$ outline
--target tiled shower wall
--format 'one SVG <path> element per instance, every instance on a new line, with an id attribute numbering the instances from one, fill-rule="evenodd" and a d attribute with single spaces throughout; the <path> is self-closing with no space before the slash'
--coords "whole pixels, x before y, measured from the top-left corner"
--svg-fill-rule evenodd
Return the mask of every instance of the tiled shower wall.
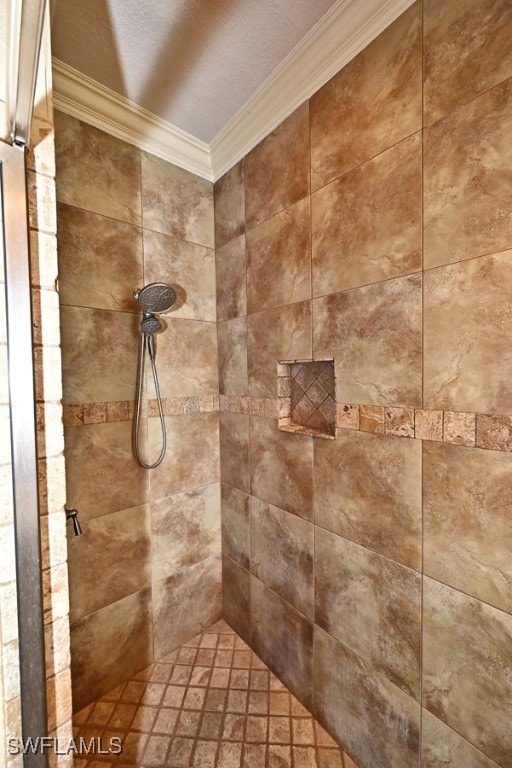
<path id="1" fill-rule="evenodd" d="M 512 9 L 508 0 L 416 3 L 215 185 L 220 399 L 224 615 L 363 768 L 419 767 L 511 768 L 512 524 L 511 512 L 512 322 Z M 334 442 L 277 431 L 276 361 L 335 357 L 339 428 Z"/>
<path id="2" fill-rule="evenodd" d="M 74 705 L 77 710 L 191 637 L 221 615 L 219 440 L 213 196 L 213 185 L 66 115 L 56 113 L 56 133 L 59 264 L 67 485 L 67 506 L 78 508 L 84 536 L 68 536 L 73 688 Z M 165 318 L 167 329 L 157 338 L 157 364 L 166 420 L 168 453 L 160 466 L 148 473 L 133 458 L 131 432 L 141 314 L 132 296 L 134 289 L 154 280 L 179 286 L 179 308 Z M 158 457 L 161 435 L 151 385 L 141 432 L 141 449 L 144 457 Z"/>

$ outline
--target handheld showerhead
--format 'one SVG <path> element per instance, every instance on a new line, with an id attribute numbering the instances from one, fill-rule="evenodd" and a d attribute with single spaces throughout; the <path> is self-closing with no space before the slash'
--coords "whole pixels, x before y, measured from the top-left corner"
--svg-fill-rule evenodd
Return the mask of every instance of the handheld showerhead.
<path id="1" fill-rule="evenodd" d="M 173 306 L 177 298 L 176 293 L 172 287 L 165 283 L 156 282 L 148 284 L 142 288 L 134 291 L 133 296 L 139 303 L 144 312 L 151 314 L 166 312 Z"/>
<path id="2" fill-rule="evenodd" d="M 140 328 L 143 333 L 147 335 L 152 335 L 158 333 L 162 330 L 162 325 L 159 319 L 153 315 L 148 315 L 143 318 L 140 325 Z"/>

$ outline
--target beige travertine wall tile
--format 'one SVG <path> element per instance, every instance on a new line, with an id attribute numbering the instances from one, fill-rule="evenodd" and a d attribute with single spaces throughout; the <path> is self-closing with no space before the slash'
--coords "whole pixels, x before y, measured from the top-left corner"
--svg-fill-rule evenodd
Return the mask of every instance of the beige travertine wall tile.
<path id="1" fill-rule="evenodd" d="M 332 635 L 402 690 L 419 700 L 420 692 L 421 579 L 419 574 L 336 535 L 318 528 L 315 534 L 315 619 L 317 624 Z"/>
<path id="2" fill-rule="evenodd" d="M 422 767 L 427 768 L 440 768 L 444 766 L 462 766 L 466 768 L 499 768 L 499 766 L 470 744 L 458 734 L 432 715 L 428 710 L 424 709 L 422 713 Z"/>
<path id="3" fill-rule="evenodd" d="M 209 248 L 146 229 L 143 232 L 144 258 L 144 284 L 152 282 L 165 282 L 173 286 L 177 294 L 177 301 L 166 318 L 182 318 L 215 322 L 216 318 L 215 299 L 216 294 L 215 283 L 215 252 Z"/>
<path id="4" fill-rule="evenodd" d="M 512 698 L 512 681 L 508 673 L 512 663 L 510 640 L 512 629 L 512 616 L 489 606 L 428 578 L 424 578 L 424 612 L 423 689 L 424 705 L 436 716 L 504 768 L 510 765 L 512 750 L 512 735 L 510 729 L 510 702 Z"/>
<path id="5" fill-rule="evenodd" d="M 215 222 L 215 247 L 218 249 L 245 232 L 245 202 L 244 179 L 244 162 L 240 161 L 217 181 L 214 186 Z"/>
<path id="6" fill-rule="evenodd" d="M 310 711 L 313 706 L 313 624 L 253 576 L 251 576 L 252 645 L 256 652 L 287 687 Z"/>
<path id="7" fill-rule="evenodd" d="M 512 246 L 512 225 L 509 214 L 512 198 L 508 169 L 512 161 L 512 150 L 509 139 L 512 128 L 512 79 L 508 79 L 457 110 L 425 131 L 424 150 L 424 263 L 427 268 L 506 250 Z"/>
<path id="8" fill-rule="evenodd" d="M 221 487 L 222 527 L 222 554 L 228 556 L 245 569 L 249 569 L 250 565 L 250 509 L 251 497 L 247 494 L 222 482 Z"/>
<path id="9" fill-rule="evenodd" d="M 507 0 L 493 0 L 484 4 L 476 0 L 459 0 L 455 3 L 446 3 L 441 0 L 424 0 L 424 111 L 426 123 L 431 123 L 505 79 L 512 75 L 512 9 Z"/>
<path id="10" fill-rule="evenodd" d="M 222 559 L 222 603 L 223 615 L 226 620 L 248 643 L 251 639 L 250 583 L 250 574 L 236 563 L 229 557 L 224 555 Z"/>
<path id="11" fill-rule="evenodd" d="M 415 3 L 365 49 L 311 98 L 311 130 L 312 188 L 317 189 L 421 128 L 421 3 Z"/>
<path id="12" fill-rule="evenodd" d="M 184 568 L 211 557 L 220 556 L 221 550 L 220 507 L 220 491 L 219 484 L 212 484 L 151 502 L 151 565 L 153 581 L 159 581 Z"/>
<path id="13" fill-rule="evenodd" d="M 274 307 L 301 301 L 311 298 L 311 228 L 310 201 L 309 197 L 271 217 L 248 232 L 246 236 L 247 271 L 247 313 L 254 313 Z"/>
<path id="14" fill-rule="evenodd" d="M 151 590 L 148 588 L 111 604 L 85 617 L 71 626 L 71 666 L 73 685 L 73 708 L 75 712 L 81 709 L 150 664 L 153 658 L 153 643 L 151 613 Z"/>
<path id="15" fill-rule="evenodd" d="M 512 352 L 502 330 L 512 322 L 512 311 L 510 303 L 509 278 L 512 261 L 512 250 L 440 268 L 425 273 L 424 305 L 424 384 L 425 406 L 461 412 L 506 413 L 512 411 L 512 393 L 509 385 L 512 374 Z"/>
<path id="16" fill-rule="evenodd" d="M 248 391 L 247 356 L 247 320 L 244 316 L 221 322 L 217 325 L 218 343 L 219 387 L 221 394 L 232 395 L 246 395 Z"/>
<path id="17" fill-rule="evenodd" d="M 223 247 L 216 250 L 216 258 L 217 319 L 221 321 L 247 314 L 246 267 L 245 236 L 241 235 Z"/>
<path id="18" fill-rule="evenodd" d="M 292 435 L 277 430 L 273 421 L 251 416 L 250 441 L 250 458 L 251 494 L 278 507 L 306 520 L 312 520 L 313 490 L 313 438 L 301 435 Z"/>
<path id="19" fill-rule="evenodd" d="M 443 441 L 443 411 L 425 410 L 415 410 L 415 438 L 420 439 Z"/>
<path id="20" fill-rule="evenodd" d="M 420 705 L 377 672 L 369 665 L 319 628 L 315 626 L 315 709 L 317 718 L 356 761 L 363 767 L 396 768 L 418 768 L 419 760 Z"/>
<path id="21" fill-rule="evenodd" d="M 292 514 L 251 496 L 250 508 L 251 573 L 271 589 L 304 614 L 310 618 L 314 617 L 313 576 L 314 533 L 312 524 Z"/>
<path id="22" fill-rule="evenodd" d="M 310 188 L 309 106 L 307 102 L 302 105 L 244 158 L 246 229 L 249 229 L 278 212 L 292 205 L 309 194 Z"/>
<path id="23" fill-rule="evenodd" d="M 262 397 L 275 398 L 277 393 L 277 361 L 284 360 L 311 358 L 311 301 L 303 302 L 281 307 L 249 316 L 247 322 L 247 332 L 249 394 L 254 397 Z"/>
<path id="24" fill-rule="evenodd" d="M 423 448 L 424 498 L 424 571 L 430 576 L 505 611 L 512 613 L 512 565 L 508 554 L 512 545 L 512 523 L 510 516 L 512 493 L 509 482 L 512 469 L 512 454 L 438 444 L 426 443 Z"/>
<path id="25" fill-rule="evenodd" d="M 422 267 L 421 250 L 421 134 L 417 133 L 372 159 L 312 195 L 313 277 L 313 296 L 319 296 L 418 271 Z"/>
<path id="26" fill-rule="evenodd" d="M 136 311 L 136 305 L 132 295 L 134 289 L 143 283 L 141 228 L 75 207 L 58 204 L 58 216 L 59 296 L 61 305 L 68 305 L 116 310 Z"/>
<path id="27" fill-rule="evenodd" d="M 70 529 L 68 535 L 70 606 L 70 621 L 75 622 L 84 616 L 104 607 L 133 593 L 140 591 L 151 584 L 151 531 L 149 505 L 146 504 L 84 521 L 82 526 L 83 536 L 75 537 Z"/>
<path id="28" fill-rule="evenodd" d="M 140 168 L 140 150 L 123 141 L 63 113 L 55 111 L 57 186 L 57 201 L 129 223 L 139 225 L 141 221 Z"/>
<path id="29" fill-rule="evenodd" d="M 153 595 L 152 605 L 154 630 L 154 658 L 159 659 L 221 618 L 221 556 L 209 558 L 181 570 L 165 579 L 153 583 L 152 589 Z M 191 594 L 195 596 L 192 601 L 188 598 Z"/>
<path id="30" fill-rule="evenodd" d="M 138 317 L 130 313 L 75 307 L 63 307 L 61 309 L 62 344 L 62 370 L 64 397 L 65 402 L 74 404 L 115 400 L 134 400 L 138 349 Z"/>
<path id="31" fill-rule="evenodd" d="M 249 416 L 244 414 L 226 413 L 220 413 L 220 457 L 222 482 L 246 492 L 250 492 L 249 457 Z"/>
<path id="32" fill-rule="evenodd" d="M 81 521 L 140 505 L 148 501 L 148 477 L 144 470 L 137 465 L 132 453 L 132 445 L 131 422 L 120 422 L 65 428 L 65 438 L 67 505 L 79 509 Z M 141 440 L 141 449 L 145 450 L 145 441 Z"/>
<path id="33" fill-rule="evenodd" d="M 421 315 L 422 299 L 421 275 L 413 275 L 330 295 L 313 301 L 313 350 L 315 358 L 332 357 L 336 359 L 336 384 L 337 400 L 341 402 L 421 407 L 422 391 Z"/>
<path id="34" fill-rule="evenodd" d="M 219 435 L 218 414 L 214 412 L 179 415 L 165 418 L 167 434 L 167 452 L 163 462 L 150 473 L 150 492 L 152 501 L 173 495 L 182 491 L 189 490 L 219 482 L 220 478 L 219 457 Z M 161 433 L 159 419 L 149 419 L 149 443 L 151 456 L 158 456 L 161 444 Z"/>
<path id="35" fill-rule="evenodd" d="M 314 499 L 315 523 L 361 545 L 412 568 L 419 569 L 421 561 L 421 443 L 400 438 L 338 430 L 335 441 L 314 441 Z"/>
<path id="36" fill-rule="evenodd" d="M 141 152 L 142 215 L 144 228 L 149 229 L 211 248 L 214 248 L 214 216 L 213 187 L 212 183 L 189 172 L 145 152 Z"/>

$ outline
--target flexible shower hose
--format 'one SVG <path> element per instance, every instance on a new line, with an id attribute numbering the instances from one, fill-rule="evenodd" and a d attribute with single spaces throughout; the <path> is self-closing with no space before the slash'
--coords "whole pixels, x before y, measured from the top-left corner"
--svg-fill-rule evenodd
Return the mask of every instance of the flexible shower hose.
<path id="1" fill-rule="evenodd" d="M 152 469 L 157 467 L 162 461 L 166 452 L 166 430 L 157 373 L 155 356 L 154 341 L 153 336 L 145 333 L 141 331 L 141 337 L 137 383 L 133 439 L 135 455 L 140 465 L 146 469 Z M 141 413 L 146 350 L 149 352 L 158 407 L 162 438 L 162 446 L 160 454 L 157 460 L 151 464 L 145 462 L 141 455 L 139 447 L 139 429 Z"/>

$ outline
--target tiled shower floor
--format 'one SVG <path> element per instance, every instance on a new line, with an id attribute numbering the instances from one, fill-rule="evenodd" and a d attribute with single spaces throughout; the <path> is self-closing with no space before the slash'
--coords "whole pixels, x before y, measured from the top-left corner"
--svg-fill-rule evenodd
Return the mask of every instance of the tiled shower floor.
<path id="1" fill-rule="evenodd" d="M 130 766 L 145 768 L 269 768 L 357 768 L 313 718 L 246 644 L 224 621 L 219 622 L 76 714 L 74 720 L 75 740 L 81 736 L 89 743 L 100 736 L 103 750 L 114 735 L 123 740 L 123 753 L 115 758 L 100 755 L 75 758 L 74 768 L 100 768 Z"/>

